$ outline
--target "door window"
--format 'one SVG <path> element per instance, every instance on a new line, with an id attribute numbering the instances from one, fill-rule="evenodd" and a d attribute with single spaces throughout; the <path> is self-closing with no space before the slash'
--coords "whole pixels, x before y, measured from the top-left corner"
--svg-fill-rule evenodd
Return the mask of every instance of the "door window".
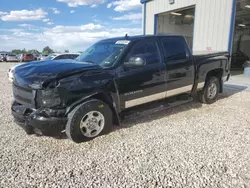
<path id="1" fill-rule="evenodd" d="M 148 64 L 153 64 L 160 63 L 160 56 L 158 48 L 156 41 L 152 40 L 144 40 L 137 42 L 132 48 L 126 59 L 127 62 L 131 57 L 139 57 L 143 58 L 146 62 L 146 66 Z"/>
<path id="2" fill-rule="evenodd" d="M 168 37 L 166 38 L 162 38 L 162 42 L 164 50 L 165 61 L 172 61 L 185 60 L 187 59 L 187 55 L 185 43 L 184 39 L 183 39 L 179 37 Z"/>

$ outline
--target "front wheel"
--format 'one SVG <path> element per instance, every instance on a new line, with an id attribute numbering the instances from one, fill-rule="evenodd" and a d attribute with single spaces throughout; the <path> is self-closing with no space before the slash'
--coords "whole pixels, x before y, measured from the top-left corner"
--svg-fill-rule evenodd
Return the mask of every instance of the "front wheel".
<path id="1" fill-rule="evenodd" d="M 213 76 L 209 78 L 208 78 L 203 89 L 203 90 L 198 92 L 198 97 L 200 101 L 201 102 L 207 104 L 211 104 L 215 102 L 218 96 L 220 87 L 219 80 L 217 77 L 213 77 Z"/>
<path id="2" fill-rule="evenodd" d="M 78 143 L 91 140 L 101 135 L 109 133 L 112 129 L 113 127 L 113 123 L 112 112 L 109 106 L 105 103 L 101 101 L 96 99 L 92 99 L 83 103 L 76 107 L 73 111 L 69 113 L 68 117 L 68 121 L 66 127 L 66 134 L 68 138 L 77 143 Z"/>

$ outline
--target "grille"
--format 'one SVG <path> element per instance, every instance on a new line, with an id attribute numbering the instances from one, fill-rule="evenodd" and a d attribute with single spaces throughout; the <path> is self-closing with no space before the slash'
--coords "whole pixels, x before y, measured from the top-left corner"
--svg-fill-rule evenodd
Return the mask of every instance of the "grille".
<path id="1" fill-rule="evenodd" d="M 22 105 L 32 108 L 36 107 L 35 106 L 35 101 L 34 97 L 35 95 L 32 89 L 29 89 L 18 86 L 14 84 L 13 85 L 13 93 L 15 101 L 21 104 Z"/>

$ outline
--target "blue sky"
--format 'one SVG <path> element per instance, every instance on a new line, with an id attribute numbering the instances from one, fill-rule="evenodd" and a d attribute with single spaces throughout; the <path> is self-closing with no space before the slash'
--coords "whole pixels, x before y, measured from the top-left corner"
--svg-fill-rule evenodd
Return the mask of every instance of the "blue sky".
<path id="1" fill-rule="evenodd" d="M 25 49 L 36 49 L 40 50 L 47 45 L 58 51 L 63 51 L 67 49 L 71 51 L 77 51 L 86 49 L 90 45 L 99 40 L 106 38 L 125 35 L 127 33 L 130 35 L 142 34 L 142 5 L 140 4 L 140 0 L 1 0 L 0 13 L 0 42 L 1 40 L 0 50 Z"/>

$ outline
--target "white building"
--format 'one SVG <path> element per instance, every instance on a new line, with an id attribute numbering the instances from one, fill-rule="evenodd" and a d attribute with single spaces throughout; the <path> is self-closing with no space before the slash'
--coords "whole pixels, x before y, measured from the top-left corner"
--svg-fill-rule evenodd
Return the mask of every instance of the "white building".
<path id="1" fill-rule="evenodd" d="M 195 51 L 230 51 L 235 56 L 237 56 L 237 63 L 236 67 L 242 67 L 242 63 L 246 58 L 250 57 L 250 0 L 140 0 L 143 5 L 143 12 L 144 18 L 143 23 L 143 28 L 144 34 L 179 34 L 185 36 L 191 48 Z M 236 59 L 232 59 L 232 64 L 236 63 Z M 243 52 L 246 55 L 238 55 Z"/>

